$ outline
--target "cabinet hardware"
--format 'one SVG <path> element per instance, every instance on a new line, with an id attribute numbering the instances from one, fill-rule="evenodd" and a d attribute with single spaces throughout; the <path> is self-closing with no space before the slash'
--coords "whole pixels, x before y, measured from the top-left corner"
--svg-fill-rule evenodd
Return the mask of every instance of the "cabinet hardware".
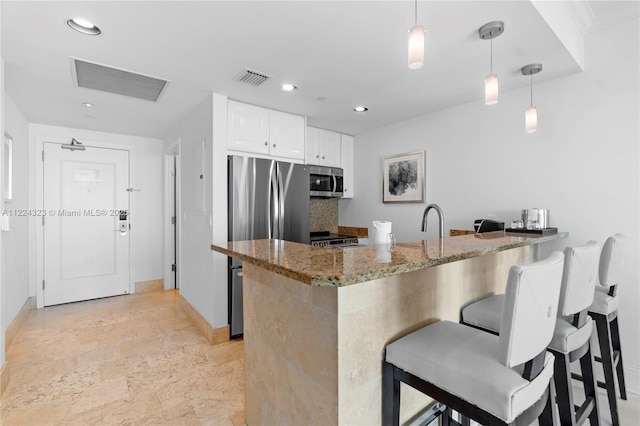
<path id="1" fill-rule="evenodd" d="M 268 142 L 266 140 L 264 143 L 265 146 L 268 146 Z"/>

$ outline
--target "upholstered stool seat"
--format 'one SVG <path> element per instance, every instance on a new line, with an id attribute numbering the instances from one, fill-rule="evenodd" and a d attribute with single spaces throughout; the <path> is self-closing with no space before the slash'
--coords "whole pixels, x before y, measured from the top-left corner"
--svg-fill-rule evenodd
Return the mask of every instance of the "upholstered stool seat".
<path id="1" fill-rule="evenodd" d="M 578 349 L 588 341 L 593 331 L 593 321 L 588 317 L 585 318 L 586 323 L 581 327 L 577 327 L 571 323 L 572 319 L 566 318 L 557 318 L 553 339 L 547 348 L 564 353 L 569 353 Z"/>
<path id="2" fill-rule="evenodd" d="M 479 300 L 467 306 L 463 310 L 462 319 L 465 324 L 480 328 L 495 334 L 499 334 L 501 312 L 502 312 L 504 301 L 504 294 L 497 294 Z"/>
<path id="3" fill-rule="evenodd" d="M 538 376 L 530 382 L 522 377 L 523 365 L 513 369 L 506 368 L 498 361 L 499 353 L 498 336 L 487 333 L 483 333 L 455 322 L 441 321 L 410 334 L 386 347 L 386 360 L 390 363 L 457 396 L 467 401 L 471 401 L 480 408 L 510 423 L 520 414 L 538 401 L 548 385 L 553 372 L 553 355 L 546 353 L 544 359 L 544 367 Z"/>
<path id="4" fill-rule="evenodd" d="M 602 315 L 608 315 L 612 313 L 617 311 L 619 306 L 619 298 L 616 296 L 612 296 L 608 294 L 609 289 L 601 286 L 597 286 L 595 290 L 594 299 L 593 303 L 588 309 L 588 311 L 594 313 Z"/>
<path id="5" fill-rule="evenodd" d="M 547 260 L 510 267 L 500 324 L 501 333 L 498 337 L 451 321 L 440 321 L 417 330 L 386 346 L 383 364 L 383 390 L 382 421 L 383 425 L 398 425 L 400 416 L 400 382 L 405 383 L 446 405 L 442 424 L 449 424 L 452 409 L 460 413 L 464 424 L 470 419 L 485 425 L 529 424 L 537 418 L 542 426 L 550 425 L 553 421 L 550 393 L 550 380 L 553 374 L 554 357 L 545 350 L 551 340 L 557 312 L 564 256 L 555 251 Z"/>

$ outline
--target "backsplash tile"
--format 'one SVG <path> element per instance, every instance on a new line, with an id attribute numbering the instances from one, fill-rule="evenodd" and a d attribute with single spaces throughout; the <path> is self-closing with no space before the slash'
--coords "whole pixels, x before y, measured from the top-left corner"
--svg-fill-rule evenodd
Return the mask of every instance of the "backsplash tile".
<path id="1" fill-rule="evenodd" d="M 329 231 L 337 234 L 339 220 L 338 211 L 338 198 L 332 198 L 324 199 L 320 198 L 310 198 L 310 232 L 323 231 Z"/>

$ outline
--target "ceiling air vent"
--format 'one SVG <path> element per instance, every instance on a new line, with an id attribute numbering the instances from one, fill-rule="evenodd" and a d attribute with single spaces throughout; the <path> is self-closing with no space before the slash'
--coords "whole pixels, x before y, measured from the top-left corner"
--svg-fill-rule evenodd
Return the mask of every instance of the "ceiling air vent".
<path id="1" fill-rule="evenodd" d="M 265 81 L 273 76 L 253 70 L 246 68 L 234 77 L 234 80 L 246 83 L 251 85 L 258 86 L 265 82 Z"/>
<path id="2" fill-rule="evenodd" d="M 157 102 L 168 84 L 168 81 L 157 78 L 110 67 L 73 58 L 71 58 L 72 62 L 72 72 L 75 86 L 112 93 L 151 101 Z"/>

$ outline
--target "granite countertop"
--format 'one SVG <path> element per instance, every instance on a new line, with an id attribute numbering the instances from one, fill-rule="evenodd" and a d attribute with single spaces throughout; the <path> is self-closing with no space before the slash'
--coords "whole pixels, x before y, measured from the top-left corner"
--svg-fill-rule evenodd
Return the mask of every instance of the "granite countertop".
<path id="1" fill-rule="evenodd" d="M 569 236 L 566 232 L 545 236 L 526 234 L 515 234 L 498 232 L 474 235 L 466 235 L 435 239 L 399 243 L 391 249 L 386 245 L 337 248 L 321 248 L 299 243 L 280 240 L 258 240 L 226 242 L 222 244 L 211 244 L 211 250 L 231 256 L 309 285 L 320 286 L 345 286 L 479 256 L 486 254 L 554 240 Z"/>

